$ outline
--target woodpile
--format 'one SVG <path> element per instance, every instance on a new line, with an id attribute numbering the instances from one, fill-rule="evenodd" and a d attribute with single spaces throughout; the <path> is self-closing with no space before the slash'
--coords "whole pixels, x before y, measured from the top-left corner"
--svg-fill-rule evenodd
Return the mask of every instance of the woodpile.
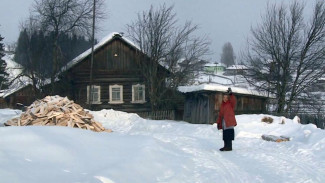
<path id="1" fill-rule="evenodd" d="M 42 126 L 65 126 L 78 128 L 90 130 L 97 132 L 113 132 L 110 130 L 105 128 L 98 122 L 94 121 L 93 116 L 89 112 L 84 110 L 80 105 L 74 103 L 74 101 L 70 100 L 66 97 L 65 98 L 58 96 L 48 96 L 43 99 L 36 101 L 27 108 L 26 112 L 22 113 L 19 118 L 15 118 L 10 120 L 5 123 L 6 126 L 25 126 L 29 125 Z"/>
<path id="2" fill-rule="evenodd" d="M 282 142 L 289 141 L 290 139 L 289 137 L 283 136 L 267 135 L 263 134 L 265 135 L 262 135 L 262 139 L 267 141 L 278 142 Z"/>

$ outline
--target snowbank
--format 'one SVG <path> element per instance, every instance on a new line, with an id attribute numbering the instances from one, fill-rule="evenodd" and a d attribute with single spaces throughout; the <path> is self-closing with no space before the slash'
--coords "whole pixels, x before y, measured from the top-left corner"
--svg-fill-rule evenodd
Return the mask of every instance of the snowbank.
<path id="1" fill-rule="evenodd" d="M 186 182 L 190 183 L 197 182 L 207 183 L 218 182 L 325 182 L 325 132 L 312 125 L 302 125 L 289 119 L 285 119 L 285 124 L 280 124 L 282 117 L 271 116 L 275 121 L 271 124 L 262 123 L 261 119 L 266 115 L 240 115 L 236 116 L 239 125 L 235 128 L 236 135 L 232 152 L 221 152 L 217 150 L 223 145 L 222 134 L 215 125 L 190 124 L 183 122 L 168 121 L 164 120 L 158 121 L 141 119 L 138 115 L 110 110 L 91 111 L 97 121 L 101 122 L 105 127 L 113 129 L 114 133 L 95 133 L 90 131 L 63 127 L 0 127 L 0 177 L 2 182 L 22 182 L 31 183 L 38 182 L 55 183 L 59 182 L 66 183 L 77 182 L 84 183 L 88 182 L 117 183 L 170 182 Z M 291 141 L 280 143 L 269 142 L 261 139 L 262 134 L 291 136 Z M 0 113 L 1 117 L 12 112 L 8 110 Z"/>
<path id="2" fill-rule="evenodd" d="M 3 126 L 5 122 L 9 120 L 10 119 L 14 118 L 19 117 L 22 112 L 23 111 L 18 110 L 6 109 L 0 109 L 0 126 Z"/>

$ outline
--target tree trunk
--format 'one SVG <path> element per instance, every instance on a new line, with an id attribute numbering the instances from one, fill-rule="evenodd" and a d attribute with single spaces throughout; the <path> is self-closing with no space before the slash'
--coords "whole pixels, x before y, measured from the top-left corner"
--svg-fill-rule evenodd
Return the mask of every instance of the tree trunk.
<path id="1" fill-rule="evenodd" d="M 53 45 L 53 59 L 52 66 L 51 83 L 51 95 L 53 95 L 55 91 L 55 77 L 57 72 L 58 62 L 58 39 L 59 35 L 58 31 L 55 31 L 55 39 Z"/>

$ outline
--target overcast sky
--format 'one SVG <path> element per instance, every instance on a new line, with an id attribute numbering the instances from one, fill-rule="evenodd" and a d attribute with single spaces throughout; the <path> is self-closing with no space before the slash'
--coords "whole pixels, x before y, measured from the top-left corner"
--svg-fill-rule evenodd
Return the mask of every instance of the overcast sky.
<path id="1" fill-rule="evenodd" d="M 212 43 L 210 48 L 212 53 L 208 58 L 211 62 L 219 62 L 222 47 L 227 41 L 232 43 L 235 53 L 239 56 L 239 52 L 245 48 L 247 37 L 249 36 L 251 26 L 254 26 L 261 21 L 261 16 L 265 10 L 268 3 L 276 3 L 289 2 L 293 0 L 105 0 L 108 16 L 106 20 L 100 23 L 101 31 L 95 34 L 98 40 L 111 32 L 126 32 L 125 25 L 130 23 L 136 19 L 137 13 L 149 9 L 151 4 L 155 6 L 165 3 L 168 5 L 174 5 L 174 10 L 180 23 L 190 20 L 195 24 L 199 25 L 200 29 L 197 33 L 199 35 L 205 35 L 209 37 Z M 17 41 L 19 33 L 19 24 L 27 18 L 34 0 L 1 0 L 0 7 L 0 33 L 7 45 Z M 306 4 L 306 11 L 311 12 L 310 4 L 317 0 L 308 0 Z"/>

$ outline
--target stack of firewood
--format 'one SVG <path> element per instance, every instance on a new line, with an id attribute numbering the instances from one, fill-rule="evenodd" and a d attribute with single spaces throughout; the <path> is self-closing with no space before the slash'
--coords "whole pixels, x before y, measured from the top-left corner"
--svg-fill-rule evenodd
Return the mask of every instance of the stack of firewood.
<path id="1" fill-rule="evenodd" d="M 65 98 L 58 96 L 48 96 L 43 99 L 36 101 L 27 108 L 26 112 L 22 113 L 19 118 L 15 118 L 10 120 L 5 123 L 6 126 L 25 126 L 29 125 L 42 126 L 64 126 L 80 128 L 94 131 L 99 132 L 105 131 L 110 132 L 112 131 L 104 128 L 99 122 L 94 121 L 93 116 L 89 112 L 84 110 L 80 105 L 76 104 L 71 100 L 66 97 Z"/>

